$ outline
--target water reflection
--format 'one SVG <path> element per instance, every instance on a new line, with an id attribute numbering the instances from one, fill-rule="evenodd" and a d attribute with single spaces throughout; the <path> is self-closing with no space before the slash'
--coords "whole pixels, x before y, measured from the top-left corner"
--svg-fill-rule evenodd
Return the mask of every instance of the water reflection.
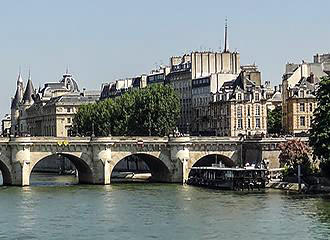
<path id="1" fill-rule="evenodd" d="M 11 239 L 27 238 L 48 239 L 194 239 L 280 239 L 328 239 L 330 232 L 330 201 L 326 198 L 284 194 L 279 191 L 268 191 L 262 194 L 245 194 L 227 191 L 221 191 L 171 184 L 114 184 L 107 186 L 81 185 L 72 185 L 76 181 L 70 176 L 46 176 L 34 175 L 31 180 L 33 184 L 29 187 L 9 187 L 0 189 L 0 239 L 7 237 Z M 49 185 L 43 182 L 52 182 Z"/>
<path id="2" fill-rule="evenodd" d="M 77 176 L 75 175 L 60 175 L 53 173 L 47 173 L 49 174 L 44 173 L 40 173 L 32 172 L 30 179 L 30 185 L 33 186 L 48 186 L 53 185 L 57 186 L 70 185 L 78 184 L 79 180 Z"/>

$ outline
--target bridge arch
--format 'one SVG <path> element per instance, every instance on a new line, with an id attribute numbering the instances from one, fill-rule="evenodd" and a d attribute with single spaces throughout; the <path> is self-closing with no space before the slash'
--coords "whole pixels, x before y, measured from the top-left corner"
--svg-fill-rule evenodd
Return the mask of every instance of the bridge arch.
<path id="1" fill-rule="evenodd" d="M 7 163 L 8 161 L 8 159 L 1 154 L 0 157 L 0 170 L 2 174 L 3 184 L 4 185 L 12 185 L 12 176 L 10 168 Z"/>
<path id="2" fill-rule="evenodd" d="M 207 153 L 200 156 L 195 161 L 191 162 L 191 164 L 189 168 L 189 172 L 188 174 L 189 176 L 192 167 L 211 166 L 213 165 L 211 164 L 219 164 L 220 162 L 226 167 L 234 167 L 237 165 L 234 160 L 224 154 L 220 153 Z"/>
<path id="3" fill-rule="evenodd" d="M 115 159 L 112 159 L 113 166 L 111 170 L 110 174 L 111 178 L 114 171 L 120 162 L 132 156 L 134 156 L 138 157 L 143 160 L 148 167 L 150 171 L 151 175 L 150 181 L 155 182 L 171 182 L 171 173 L 169 163 L 166 157 L 161 155 L 162 154 L 148 153 L 126 153 Z"/>
<path id="4" fill-rule="evenodd" d="M 33 170 L 36 166 L 37 164 L 46 159 L 52 157 L 64 157 L 66 158 L 74 165 L 78 172 L 78 177 L 79 183 L 86 184 L 90 184 L 94 183 L 94 176 L 92 168 L 89 163 L 89 161 L 85 159 L 84 155 L 71 153 L 50 153 L 40 157 L 36 160 L 31 162 L 30 170 L 29 173 L 28 178 L 30 179 Z"/>

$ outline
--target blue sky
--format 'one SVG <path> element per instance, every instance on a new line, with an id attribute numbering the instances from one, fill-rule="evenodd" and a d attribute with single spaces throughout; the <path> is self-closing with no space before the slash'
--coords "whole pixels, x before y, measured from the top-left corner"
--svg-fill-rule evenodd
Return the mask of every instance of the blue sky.
<path id="1" fill-rule="evenodd" d="M 49 81 L 58 81 L 68 65 L 81 88 L 100 89 L 101 83 L 148 72 L 158 64 L 168 64 L 170 55 L 178 55 L 195 50 L 218 50 L 223 43 L 224 19 L 228 17 L 229 31 L 229 48 L 240 52 L 242 64 L 256 63 L 262 72 L 263 81 L 270 80 L 273 85 L 279 84 L 286 62 L 301 62 L 302 59 L 312 61 L 313 54 L 330 52 L 330 16 L 328 12 L 330 1 L 284 1 L 239 0 L 235 1 L 205 0 L 201 1 L 187 0 L 176 0 L 162 1 L 150 0 L 130 1 L 126 0 L 116 1 L 96 0 L 92 1 L 84 0 L 21 0 L 1 1 L 0 2 L 0 70 L 2 86 L 0 90 L 0 111 L 1 117 L 10 110 L 10 97 L 14 96 L 19 65 L 20 67 L 25 82 L 30 67 L 35 88 Z"/>

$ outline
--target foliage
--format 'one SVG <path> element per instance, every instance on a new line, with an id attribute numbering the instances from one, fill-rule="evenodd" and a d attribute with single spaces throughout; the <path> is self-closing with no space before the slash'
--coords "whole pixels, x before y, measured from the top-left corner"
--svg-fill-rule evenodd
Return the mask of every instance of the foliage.
<path id="1" fill-rule="evenodd" d="M 318 107 L 314 110 L 314 119 L 312 124 L 312 128 L 310 131 L 310 135 L 309 142 L 313 149 L 313 154 L 315 159 L 318 158 L 321 162 L 320 166 L 322 171 L 330 175 L 330 114 L 330 77 L 323 77 L 320 82 L 320 84 L 316 95 Z"/>
<path id="2" fill-rule="evenodd" d="M 155 84 L 143 89 L 128 92 L 121 96 L 114 99 L 108 99 L 93 104 L 83 105 L 80 107 L 73 121 L 73 131 L 82 135 L 91 135 L 94 125 L 94 132 L 96 136 L 121 135 L 154 135 L 163 136 L 169 134 L 175 127 L 180 111 L 179 99 L 171 86 Z"/>
<path id="3" fill-rule="evenodd" d="M 293 139 L 286 142 L 279 144 L 279 147 L 281 151 L 279 158 L 280 164 L 286 168 L 287 168 L 287 174 L 292 176 L 293 175 L 297 173 L 298 165 L 301 165 L 301 170 L 304 175 L 312 173 L 311 163 L 309 158 L 308 156 L 309 152 L 310 152 L 308 147 L 305 143 L 300 140 L 296 139 Z"/>
<path id="4" fill-rule="evenodd" d="M 282 131 L 282 107 L 280 106 L 276 106 L 275 109 L 271 110 L 268 111 L 267 116 L 267 132 L 271 134 L 280 134 Z"/>

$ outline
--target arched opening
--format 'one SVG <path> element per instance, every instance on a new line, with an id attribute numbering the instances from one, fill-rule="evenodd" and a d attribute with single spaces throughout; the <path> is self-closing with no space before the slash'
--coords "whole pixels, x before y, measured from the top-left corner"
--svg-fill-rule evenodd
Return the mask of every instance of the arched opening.
<path id="1" fill-rule="evenodd" d="M 12 180 L 10 171 L 6 165 L 1 161 L 0 162 L 0 185 L 10 185 L 12 184 Z"/>
<path id="2" fill-rule="evenodd" d="M 91 169 L 85 161 L 80 158 L 70 154 L 61 153 L 57 153 L 43 158 L 38 161 L 33 167 L 30 176 L 30 183 L 33 185 L 61 185 L 84 184 L 88 184 L 93 183 L 93 175 Z"/>
<path id="3" fill-rule="evenodd" d="M 207 155 L 199 159 L 192 167 L 209 167 L 213 166 L 226 167 L 230 167 L 228 168 L 234 167 L 236 166 L 235 162 L 228 157 L 225 156 L 220 154 L 209 154 L 211 155 Z M 189 173 L 189 177 L 191 177 L 191 172 L 192 174 L 191 170 Z"/>
<path id="4" fill-rule="evenodd" d="M 211 155 L 207 155 L 199 159 L 193 166 L 194 167 L 201 167 L 212 166 L 212 164 L 218 164 L 222 163 L 225 167 L 232 167 L 236 166 L 236 165 L 233 160 L 230 159 L 230 158 L 220 154 L 209 154 Z"/>
<path id="5" fill-rule="evenodd" d="M 119 161 L 115 166 L 112 171 L 111 176 L 111 182 L 170 182 L 170 172 L 168 168 L 159 158 L 146 154 L 133 154 L 126 157 Z"/>

